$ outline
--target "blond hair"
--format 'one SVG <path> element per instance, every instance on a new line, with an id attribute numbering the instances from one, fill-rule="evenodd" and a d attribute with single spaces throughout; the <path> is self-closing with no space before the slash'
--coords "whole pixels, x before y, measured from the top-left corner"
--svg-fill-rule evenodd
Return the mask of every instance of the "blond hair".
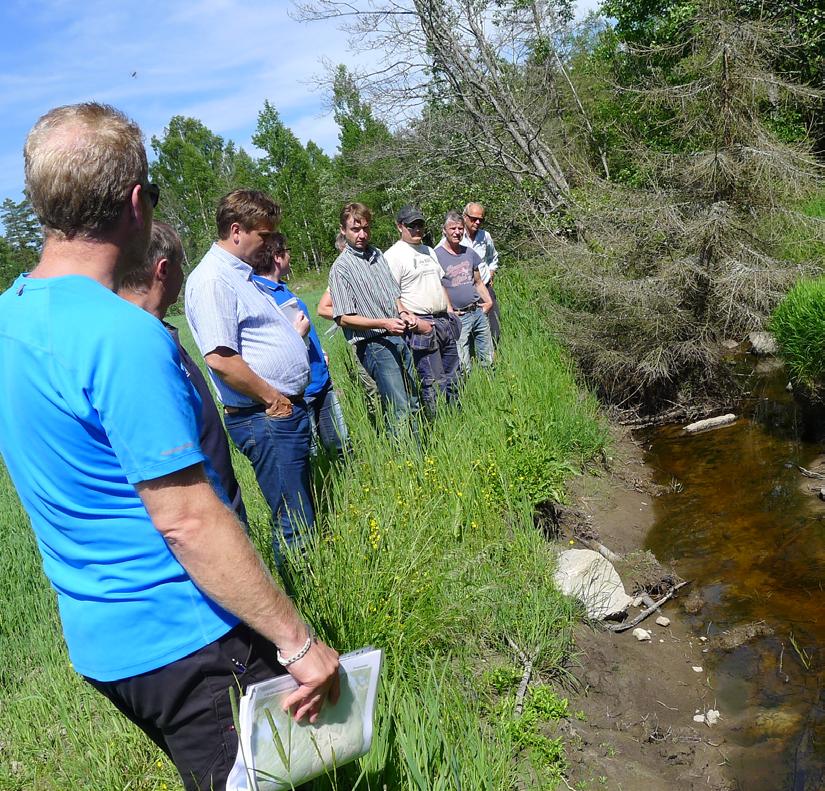
<path id="1" fill-rule="evenodd" d="M 46 234 L 70 239 L 76 236 L 98 237 L 113 229 L 136 184 L 147 184 L 148 168 L 142 134 L 138 126 L 120 111 L 108 105 L 91 102 L 55 108 L 41 117 L 28 134 L 24 148 L 26 190 L 33 208 Z"/>

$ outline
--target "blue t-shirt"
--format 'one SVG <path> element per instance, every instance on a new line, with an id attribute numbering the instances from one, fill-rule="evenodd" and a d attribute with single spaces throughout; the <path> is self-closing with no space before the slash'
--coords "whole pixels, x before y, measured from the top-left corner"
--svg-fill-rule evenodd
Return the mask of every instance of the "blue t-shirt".
<path id="1" fill-rule="evenodd" d="M 195 393 L 185 378 L 173 340 L 158 319 L 122 299 L 92 279 L 76 276 L 36 279 L 20 276 L 0 298 L 0 450 L 31 522 L 42 554 L 45 572 L 55 589 L 71 661 L 79 673 L 105 682 L 159 668 L 198 649 L 226 633 L 238 620 L 198 590 L 152 523 L 134 486 L 205 461 L 199 445 Z"/>
<path id="2" fill-rule="evenodd" d="M 310 365 L 310 381 L 304 393 L 304 397 L 311 397 L 321 392 L 330 383 L 330 375 L 321 344 L 314 324 L 310 322 L 308 353 Z M 308 318 L 310 314 L 305 303 L 289 290 L 285 284 L 257 275 L 253 275 L 252 280 L 259 288 L 274 299 L 277 305 L 281 305 L 294 298 L 300 308 Z"/>

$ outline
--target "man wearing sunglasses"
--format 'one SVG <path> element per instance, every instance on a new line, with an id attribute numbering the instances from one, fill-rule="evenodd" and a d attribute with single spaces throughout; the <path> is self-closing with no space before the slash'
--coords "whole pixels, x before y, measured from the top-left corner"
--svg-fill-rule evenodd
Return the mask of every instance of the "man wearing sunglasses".
<path id="1" fill-rule="evenodd" d="M 197 423 L 198 400 L 185 376 L 173 340 L 159 320 L 113 293 L 127 275 L 144 264 L 158 192 L 148 184 L 147 159 L 139 127 L 114 108 L 94 102 L 54 109 L 39 119 L 27 137 L 24 150 L 26 189 L 45 234 L 38 266 L 0 296 L 0 451 L 37 537 L 45 572 L 54 587 L 72 667 L 172 757 L 187 790 L 223 787 L 238 750 L 228 690 L 287 671 L 300 685 L 288 702 L 297 717 L 315 719 L 325 698 L 338 698 L 337 653 L 314 639 L 287 596 L 274 583 L 232 511 L 222 503 L 206 476 Z"/>
<path id="2" fill-rule="evenodd" d="M 425 217 L 417 207 L 405 206 L 397 214 L 396 223 L 401 238 L 385 252 L 384 256 L 400 289 L 400 298 L 405 308 L 412 312 L 415 322 L 405 337 L 412 352 L 421 383 L 422 400 L 429 416 L 434 416 L 440 394 L 448 403 L 457 401 L 460 373 L 459 356 L 456 343 L 461 333 L 462 323 L 454 311 L 442 282 L 442 269 L 433 250 L 423 243 Z"/>
<path id="3" fill-rule="evenodd" d="M 478 203 L 471 202 L 466 205 L 463 212 L 464 234 L 461 244 L 475 251 L 481 260 L 478 270 L 483 284 L 486 288 L 492 301 L 493 306 L 489 312 L 488 317 L 493 343 L 497 346 L 500 335 L 500 319 L 499 306 L 493 286 L 499 258 L 491 236 L 484 228 L 485 218 L 485 207 Z"/>

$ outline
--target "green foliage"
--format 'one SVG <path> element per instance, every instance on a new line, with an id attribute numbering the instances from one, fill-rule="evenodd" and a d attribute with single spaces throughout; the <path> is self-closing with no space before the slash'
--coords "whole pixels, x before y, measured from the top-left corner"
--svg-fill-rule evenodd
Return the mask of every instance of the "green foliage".
<path id="1" fill-rule="evenodd" d="M 309 269 L 319 270 L 323 261 L 331 258 L 334 250 L 333 244 L 337 229 L 330 212 L 325 215 L 322 185 L 329 184 L 326 176 L 332 166 L 330 160 L 311 140 L 305 149 L 292 131 L 283 124 L 277 110 L 266 101 L 258 117 L 257 129 L 252 142 L 266 154 L 257 163 L 262 185 L 281 205 L 283 214 L 280 229 L 287 239 L 292 251 L 292 266 L 298 271 Z"/>
<path id="2" fill-rule="evenodd" d="M 244 152 L 238 152 L 232 142 L 226 142 L 198 120 L 174 115 L 161 138 L 153 137 L 150 143 L 157 159 L 150 165 L 150 177 L 160 187 L 161 196 L 156 215 L 171 224 L 180 234 L 189 266 L 195 266 L 216 237 L 215 211 L 220 197 L 232 189 L 240 186 L 256 187 L 257 167 Z"/>
<path id="3" fill-rule="evenodd" d="M 792 380 L 812 394 L 821 398 L 825 381 L 825 277 L 814 280 L 802 280 L 793 287 L 778 306 L 771 319 L 770 327 L 775 336 Z"/>
<path id="4" fill-rule="evenodd" d="M 9 198 L 5 199 L 0 207 L 0 220 L 5 228 L 5 236 L 0 236 L 0 290 L 5 288 L 22 272 L 32 270 L 37 263 L 42 243 L 42 230 L 39 222 L 34 214 L 28 199 L 24 197 L 20 202 L 15 202 Z"/>

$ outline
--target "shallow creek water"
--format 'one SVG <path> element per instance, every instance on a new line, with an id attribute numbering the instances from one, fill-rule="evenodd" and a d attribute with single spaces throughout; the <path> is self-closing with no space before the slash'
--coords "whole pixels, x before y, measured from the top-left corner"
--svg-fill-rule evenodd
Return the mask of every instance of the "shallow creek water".
<path id="1" fill-rule="evenodd" d="M 735 425 L 694 436 L 685 436 L 679 427 L 666 427 L 648 435 L 647 460 L 667 492 L 654 500 L 656 522 L 647 537 L 647 547 L 663 561 L 674 560 L 679 574 L 689 580 L 707 603 L 697 616 L 689 616 L 697 635 L 710 635 L 750 622 L 763 620 L 775 630 L 774 636 L 758 638 L 729 653 L 708 653 L 705 667 L 727 730 L 728 744 L 747 748 L 720 751 L 730 753 L 732 774 L 746 791 L 806 790 L 825 789 L 825 505 L 811 490 L 825 484 L 802 476 L 797 465 L 809 468 L 825 446 L 801 439 L 806 432 L 801 413 L 785 386 L 787 380 L 781 369 L 751 380 L 752 397 L 739 407 L 740 418 Z"/>

